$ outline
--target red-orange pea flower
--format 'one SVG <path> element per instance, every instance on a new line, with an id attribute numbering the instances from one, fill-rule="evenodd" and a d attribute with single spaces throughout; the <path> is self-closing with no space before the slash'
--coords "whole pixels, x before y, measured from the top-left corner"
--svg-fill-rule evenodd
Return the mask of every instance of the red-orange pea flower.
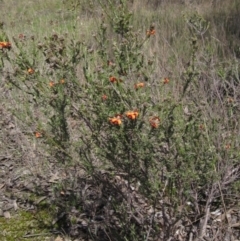
<path id="1" fill-rule="evenodd" d="M 142 82 L 140 83 L 138 83 L 134 85 L 134 87 L 136 90 L 140 88 L 142 88 L 146 85 Z"/>
<path id="2" fill-rule="evenodd" d="M 230 97 L 229 98 L 228 96 L 227 101 L 229 104 L 234 102 L 234 99 Z"/>
<path id="3" fill-rule="evenodd" d="M 41 138 L 42 137 L 42 133 L 38 131 L 37 130 L 34 134 L 36 138 Z"/>
<path id="4" fill-rule="evenodd" d="M 231 148 L 231 144 L 226 144 L 225 147 L 226 150 L 229 150 Z"/>
<path id="5" fill-rule="evenodd" d="M 155 35 L 156 32 L 155 29 L 154 25 L 151 25 L 149 30 L 147 32 L 147 36 L 150 37 L 151 35 Z"/>
<path id="6" fill-rule="evenodd" d="M 156 32 L 154 28 L 153 30 L 149 30 L 147 31 L 147 35 L 148 37 L 152 35 L 155 35 Z"/>
<path id="7" fill-rule="evenodd" d="M 158 128 L 158 127 L 160 123 L 160 118 L 156 116 L 152 117 L 149 119 L 150 124 L 152 128 Z"/>
<path id="8" fill-rule="evenodd" d="M 109 122 L 113 125 L 115 125 L 119 126 L 123 123 L 122 122 L 120 115 L 118 116 L 114 116 L 116 117 L 109 118 Z"/>
<path id="9" fill-rule="evenodd" d="M 11 47 L 11 43 L 9 42 L 7 42 L 3 41 L 5 42 L 0 42 L 0 49 L 7 48 L 5 49 L 10 49 Z"/>
<path id="10" fill-rule="evenodd" d="M 203 131 L 205 130 L 205 128 L 204 124 L 200 124 L 199 127 L 200 130 Z"/>
<path id="11" fill-rule="evenodd" d="M 34 69 L 30 68 L 27 70 L 28 74 L 33 74 L 35 72 Z"/>
<path id="12" fill-rule="evenodd" d="M 135 120 L 139 115 L 138 111 L 127 111 L 125 114 L 127 118 L 132 119 L 130 120 Z"/>
<path id="13" fill-rule="evenodd" d="M 108 96 L 107 98 L 107 95 L 103 94 L 105 95 L 102 95 L 102 99 L 103 101 L 107 100 Z"/>
<path id="14" fill-rule="evenodd" d="M 52 81 L 50 81 L 49 84 L 50 87 L 54 87 L 55 83 Z"/>
<path id="15" fill-rule="evenodd" d="M 62 78 L 59 82 L 60 84 L 64 84 L 65 82 L 64 78 L 63 80 Z"/>
<path id="16" fill-rule="evenodd" d="M 110 76 L 109 78 L 110 82 L 114 83 L 117 82 L 117 78 L 113 76 Z"/>
<path id="17" fill-rule="evenodd" d="M 169 79 L 168 78 L 164 78 L 163 80 L 163 84 L 168 84 L 169 83 Z"/>

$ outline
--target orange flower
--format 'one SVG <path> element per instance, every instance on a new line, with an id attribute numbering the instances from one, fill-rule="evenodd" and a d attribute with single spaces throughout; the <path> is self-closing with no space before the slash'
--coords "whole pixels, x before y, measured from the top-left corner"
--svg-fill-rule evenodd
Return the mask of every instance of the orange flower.
<path id="1" fill-rule="evenodd" d="M 142 82 L 140 83 L 138 83 L 134 85 L 134 87 L 136 90 L 145 86 L 146 85 Z"/>
<path id="2" fill-rule="evenodd" d="M 138 111 L 134 110 L 136 111 L 129 111 L 125 113 L 126 117 L 132 120 L 135 120 L 139 115 Z"/>
<path id="3" fill-rule="evenodd" d="M 64 84 L 65 82 L 65 80 L 63 79 L 59 81 L 60 84 Z"/>
<path id="4" fill-rule="evenodd" d="M 231 144 L 226 144 L 225 147 L 226 150 L 229 150 L 231 148 Z"/>
<path id="5" fill-rule="evenodd" d="M 168 78 L 164 78 L 163 80 L 163 84 L 168 84 L 169 83 L 169 79 Z"/>
<path id="6" fill-rule="evenodd" d="M 11 43 L 9 42 L 0 42 L 0 49 L 7 48 L 5 49 L 10 49 L 11 47 Z"/>
<path id="7" fill-rule="evenodd" d="M 228 96 L 227 101 L 229 104 L 234 102 L 234 99 L 230 97 L 229 98 Z"/>
<path id="8" fill-rule="evenodd" d="M 30 68 L 27 70 L 28 74 L 33 74 L 35 72 L 34 69 Z"/>
<path id="9" fill-rule="evenodd" d="M 112 76 L 109 77 L 110 82 L 114 83 L 118 81 L 116 77 Z"/>
<path id="10" fill-rule="evenodd" d="M 50 81 L 49 84 L 50 87 L 54 87 L 55 83 L 52 81 Z"/>
<path id="11" fill-rule="evenodd" d="M 158 128 L 158 127 L 160 123 L 160 118 L 156 116 L 152 117 L 149 119 L 150 124 L 152 128 Z"/>
<path id="12" fill-rule="evenodd" d="M 203 131 L 205 130 L 205 126 L 202 124 L 200 124 L 199 127 L 200 130 Z"/>
<path id="13" fill-rule="evenodd" d="M 38 131 L 35 132 L 35 137 L 37 138 L 41 138 L 42 137 L 42 133 Z"/>
<path id="14" fill-rule="evenodd" d="M 150 37 L 151 35 L 155 35 L 156 32 L 154 28 L 153 30 L 148 30 L 147 32 L 147 36 Z"/>
<path id="15" fill-rule="evenodd" d="M 109 118 L 109 122 L 113 125 L 115 125 L 120 126 L 122 122 L 121 117 L 121 115 L 116 115 L 115 117 Z"/>
<path id="16" fill-rule="evenodd" d="M 108 96 L 107 98 L 107 95 L 104 94 L 102 97 L 103 102 L 104 101 L 107 100 Z"/>
<path id="17" fill-rule="evenodd" d="M 151 35 L 155 35 L 156 32 L 155 29 L 154 25 L 151 25 L 149 30 L 147 32 L 147 36 L 150 37 Z"/>

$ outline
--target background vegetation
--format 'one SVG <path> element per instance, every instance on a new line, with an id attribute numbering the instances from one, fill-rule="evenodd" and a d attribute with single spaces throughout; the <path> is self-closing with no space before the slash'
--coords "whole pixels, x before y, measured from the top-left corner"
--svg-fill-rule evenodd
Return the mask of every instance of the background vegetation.
<path id="1" fill-rule="evenodd" d="M 2 192 L 0 196 L 0 230 L 6 240 L 36 239 L 106 240 L 235 240 L 240 238 L 239 193 L 239 133 L 239 104 L 240 12 L 240 2 L 236 0 L 217 1 L 153 1 L 102 0 L 6 1 L 0 2 L 1 15 L 0 44 L 1 99 L 0 115 L 0 188 Z"/>

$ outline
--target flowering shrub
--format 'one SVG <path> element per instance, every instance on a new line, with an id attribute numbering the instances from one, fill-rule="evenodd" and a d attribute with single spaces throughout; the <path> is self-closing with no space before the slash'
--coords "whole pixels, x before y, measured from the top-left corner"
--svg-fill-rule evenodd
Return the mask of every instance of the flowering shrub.
<path id="1" fill-rule="evenodd" d="M 22 33 L 14 41 L 14 49 L 10 42 L 0 42 L 1 66 L 8 74 L 6 78 L 10 90 L 14 89 L 14 99 L 21 95 L 25 105 L 21 108 L 13 110 L 22 127 L 39 146 L 42 153 L 66 168 L 73 166 L 78 174 L 79 168 L 95 184 L 99 186 L 103 204 L 91 209 L 83 197 L 76 205 L 80 204 L 90 223 L 101 213 L 104 218 L 107 228 L 99 227 L 111 240 L 164 240 L 177 239 L 179 223 L 193 225 L 208 214 L 201 205 L 201 201 L 205 203 L 206 210 L 214 201 L 221 202 L 219 198 L 221 192 L 226 190 L 229 176 L 225 175 L 225 170 L 231 171 L 238 155 L 233 149 L 239 144 L 231 136 L 236 136 L 238 123 L 233 116 L 237 114 L 234 98 L 229 96 L 218 98 L 210 94 L 203 97 L 198 93 L 205 93 L 198 68 L 197 55 L 199 48 L 196 35 L 203 32 L 203 19 L 189 20 L 192 36 L 189 42 L 191 53 L 188 66 L 180 73 L 171 73 L 161 76 L 157 70 L 160 66 L 146 53 L 149 48 L 155 54 L 156 42 L 160 35 L 157 25 L 146 26 L 141 32 L 133 27 L 133 14 L 129 11 L 128 2 L 121 0 L 116 11 L 114 0 L 102 6 L 101 22 L 93 40 L 96 52 L 86 42 L 55 33 L 38 42 L 34 38 L 28 39 Z M 25 41 L 31 41 L 33 48 L 27 51 Z M 222 189 L 218 190 L 218 183 L 221 178 L 225 180 Z M 97 233 L 89 229 L 90 236 L 96 238 Z M 217 134 L 217 130 L 229 129 L 224 133 Z M 226 112 L 216 112 L 223 105 Z M 201 230 L 194 236 L 202 236 Z M 11 64 L 11 72 L 6 71 Z M 76 180 L 81 179 L 76 174 Z M 226 124 L 228 117 L 230 122 Z M 62 205 L 60 201 L 56 204 Z"/>

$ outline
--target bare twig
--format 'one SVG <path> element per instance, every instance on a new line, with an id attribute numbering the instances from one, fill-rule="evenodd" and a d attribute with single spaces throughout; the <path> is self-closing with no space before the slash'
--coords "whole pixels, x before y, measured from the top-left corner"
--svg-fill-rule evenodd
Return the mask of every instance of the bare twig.
<path id="1" fill-rule="evenodd" d="M 55 234 L 59 234 L 62 232 L 58 231 L 53 231 L 51 232 L 44 233 L 32 234 L 28 234 L 23 236 L 23 238 L 30 238 L 34 237 L 45 236 Z"/>
<path id="2" fill-rule="evenodd" d="M 194 241 L 198 241 L 202 240 L 205 235 L 206 231 L 207 223 L 209 218 L 211 203 L 213 199 L 214 189 L 215 189 L 215 185 L 213 184 L 211 188 L 211 191 L 207 200 L 207 202 L 205 208 L 205 213 L 204 217 L 201 221 L 200 231 L 198 236 L 194 239 Z"/>

